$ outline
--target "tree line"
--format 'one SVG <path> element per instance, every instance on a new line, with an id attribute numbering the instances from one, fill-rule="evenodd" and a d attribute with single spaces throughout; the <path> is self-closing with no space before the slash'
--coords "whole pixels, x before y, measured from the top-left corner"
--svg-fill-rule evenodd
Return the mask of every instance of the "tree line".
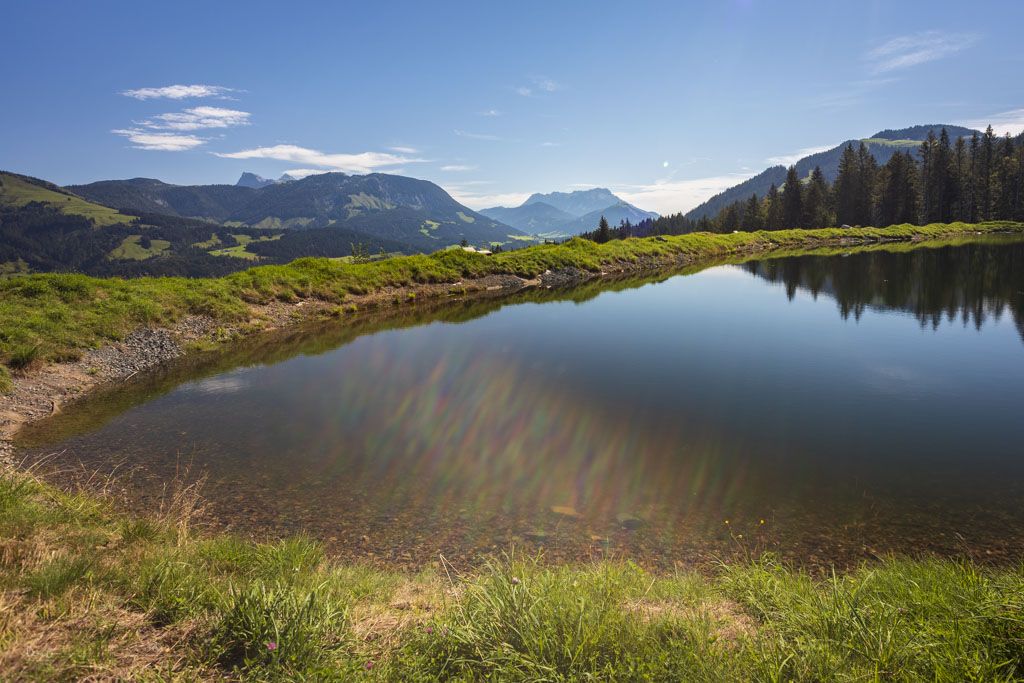
<path id="1" fill-rule="evenodd" d="M 603 218 L 597 229 L 581 236 L 598 242 L 625 238 L 698 231 L 723 232 L 847 226 L 875 226 L 1004 220 L 1024 220 L 1024 137 L 996 137 L 990 125 L 984 133 L 952 140 L 944 127 L 937 137 L 933 130 L 915 151 L 899 151 L 881 166 L 862 141 L 857 148 L 851 143 L 844 148 L 835 182 L 830 184 L 817 166 L 807 178 L 801 178 L 792 165 L 781 188 L 773 185 L 763 197 L 753 194 L 746 200 L 734 202 L 721 210 L 715 217 L 693 221 L 681 213 L 612 227 Z"/>

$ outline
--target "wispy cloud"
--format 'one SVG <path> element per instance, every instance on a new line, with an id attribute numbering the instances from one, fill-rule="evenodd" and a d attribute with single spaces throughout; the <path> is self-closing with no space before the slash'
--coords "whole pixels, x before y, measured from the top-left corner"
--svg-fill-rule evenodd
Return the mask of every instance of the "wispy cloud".
<path id="1" fill-rule="evenodd" d="M 167 99 L 206 98 L 214 97 L 221 98 L 236 90 L 222 86 L 194 84 L 196 85 L 175 85 L 160 87 L 152 87 L 126 90 L 121 92 L 122 95 L 141 100 L 166 98 Z"/>
<path id="2" fill-rule="evenodd" d="M 498 206 L 517 206 L 521 204 L 529 197 L 530 193 L 520 192 L 494 193 L 490 194 L 477 192 L 472 189 L 473 181 L 458 184 L 446 185 L 445 188 L 451 196 L 461 203 L 476 210 Z"/>
<path id="3" fill-rule="evenodd" d="M 180 112 L 160 114 L 138 124 L 153 129 L 159 129 L 182 131 L 190 131 L 203 129 L 224 128 L 248 125 L 251 114 L 247 112 L 216 107 L 201 106 L 184 110 Z"/>
<path id="4" fill-rule="evenodd" d="M 135 148 L 143 150 L 158 151 L 186 151 L 205 144 L 205 139 L 192 135 L 154 132 L 135 128 L 137 129 L 116 129 L 110 132 L 127 138 Z"/>
<path id="5" fill-rule="evenodd" d="M 992 126 L 995 133 L 999 135 L 1004 135 L 1008 133 L 1011 135 L 1017 135 L 1024 131 L 1024 108 L 991 115 L 986 117 L 962 122 L 962 125 L 975 129 L 984 130 L 988 125 Z"/>
<path id="6" fill-rule="evenodd" d="M 495 109 L 490 109 L 480 112 L 480 116 L 491 117 L 497 117 L 501 115 L 501 112 Z"/>
<path id="7" fill-rule="evenodd" d="M 471 165 L 452 164 L 442 166 L 440 170 L 444 171 L 453 172 L 463 172 L 476 170 L 479 167 Z"/>
<path id="8" fill-rule="evenodd" d="M 551 93 L 562 89 L 562 85 L 552 79 L 541 76 L 530 78 L 530 85 L 520 85 L 513 88 L 514 92 L 524 97 L 531 97 L 538 92 L 544 92 Z"/>
<path id="9" fill-rule="evenodd" d="M 460 137 L 479 140 L 496 141 L 502 139 L 498 136 L 489 134 L 476 133 L 458 129 L 454 129 L 454 134 Z"/>
<path id="10" fill-rule="evenodd" d="M 408 146 L 394 146 L 387 148 L 390 150 L 402 154 L 416 154 L 420 151 L 416 148 Z"/>
<path id="11" fill-rule="evenodd" d="M 647 185 L 624 185 L 610 188 L 619 196 L 642 209 L 655 211 L 663 215 L 691 209 L 712 196 L 751 177 L 754 173 L 733 173 L 725 175 L 685 180 L 661 179 Z"/>
<path id="12" fill-rule="evenodd" d="M 561 146 L 561 143 L 557 142 L 550 141 L 547 141 L 540 143 L 541 148 L 542 147 L 557 147 Z"/>
<path id="13" fill-rule="evenodd" d="M 868 51 L 865 57 L 875 74 L 907 68 L 934 61 L 968 48 L 977 41 L 978 36 L 974 34 L 949 33 L 934 30 L 895 37 Z"/>
<path id="14" fill-rule="evenodd" d="M 382 168 L 396 167 L 403 164 L 421 162 L 426 160 L 392 153 L 366 152 L 353 154 L 345 153 L 327 153 L 294 145 L 282 144 L 273 146 L 257 148 L 228 153 L 215 153 L 218 157 L 236 159 L 268 159 L 291 162 L 324 169 L 354 173 L 369 173 Z"/>
<path id="15" fill-rule="evenodd" d="M 801 159 L 807 156 L 831 149 L 835 145 L 818 146 L 803 148 L 793 153 L 769 157 L 765 161 L 770 164 L 777 165 L 789 166 L 794 164 Z"/>

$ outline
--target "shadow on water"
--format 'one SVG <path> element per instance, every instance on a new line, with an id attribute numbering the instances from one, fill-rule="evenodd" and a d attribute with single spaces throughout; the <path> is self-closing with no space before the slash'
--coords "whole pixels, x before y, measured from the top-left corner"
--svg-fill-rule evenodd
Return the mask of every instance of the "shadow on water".
<path id="1" fill-rule="evenodd" d="M 227 350 L 196 355 L 90 399 L 23 430 L 18 442 L 28 460 L 44 460 L 63 484 L 79 481 L 71 462 L 87 471 L 125 468 L 127 505 L 145 510 L 185 460 L 208 478 L 211 522 L 256 536 L 312 533 L 342 557 L 416 567 L 444 555 L 469 564 L 510 544 L 544 548 L 552 562 L 622 554 L 652 565 L 698 564 L 770 550 L 807 566 L 845 565 L 888 552 L 932 552 L 1001 561 L 1024 558 L 1024 512 L 1019 507 L 1024 470 L 1017 448 L 1024 434 L 1016 409 L 1024 398 L 1023 344 L 1024 241 L 988 237 L 980 241 L 821 249 L 801 256 L 779 252 L 638 277 L 593 281 L 569 290 L 528 289 L 517 294 L 425 303 L 253 337 Z"/>

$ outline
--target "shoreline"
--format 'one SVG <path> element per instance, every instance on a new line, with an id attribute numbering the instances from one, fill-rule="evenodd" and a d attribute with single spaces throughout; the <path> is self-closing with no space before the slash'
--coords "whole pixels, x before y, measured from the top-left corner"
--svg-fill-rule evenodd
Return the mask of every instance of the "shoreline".
<path id="1" fill-rule="evenodd" d="M 13 439 L 21 427 L 57 413 L 70 403 L 87 399 L 94 391 L 199 352 L 232 345 L 257 335 L 278 332 L 317 320 L 338 319 L 344 326 L 367 316 L 386 316 L 426 304 L 461 303 L 487 297 L 503 298 L 531 288 L 569 289 L 591 281 L 618 278 L 709 264 L 725 259 L 789 256 L 824 248 L 869 248 L 873 246 L 971 238 L 986 235 L 1024 234 L 1024 223 L 997 223 L 975 225 L 951 224 L 938 231 L 929 226 L 897 232 L 892 229 L 850 229 L 851 235 L 835 235 L 836 230 L 786 230 L 787 240 L 771 241 L 772 233 L 735 233 L 721 237 L 756 236 L 762 239 L 744 240 L 734 248 L 696 253 L 676 250 L 630 260 L 620 258 L 601 263 L 596 271 L 573 265 L 523 275 L 497 272 L 445 282 L 416 282 L 379 288 L 366 293 L 346 296 L 342 307 L 337 302 L 311 295 L 289 302 L 277 300 L 247 304 L 247 315 L 237 320 L 222 320 L 209 315 L 191 313 L 169 326 L 136 326 L 122 338 L 89 350 L 69 362 L 37 362 L 24 371 L 11 373 L 12 390 L 0 395 L 0 464 L 13 465 Z M 685 235 L 672 238 L 657 237 L 633 239 L 627 242 L 660 242 L 689 237 Z"/>

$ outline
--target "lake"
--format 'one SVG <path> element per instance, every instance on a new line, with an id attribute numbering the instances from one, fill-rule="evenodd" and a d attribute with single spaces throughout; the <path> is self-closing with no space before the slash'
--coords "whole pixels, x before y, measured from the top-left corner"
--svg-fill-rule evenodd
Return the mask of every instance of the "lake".
<path id="1" fill-rule="evenodd" d="M 126 503 L 144 508 L 156 505 L 174 476 L 203 477 L 210 522 L 259 536 L 308 533 L 342 557 L 413 567 L 444 558 L 465 566 L 513 546 L 558 561 L 615 555 L 657 567 L 700 565 L 770 551 L 805 566 L 847 565 L 887 553 L 962 555 L 998 562 L 1024 556 L 1024 241 L 996 238 L 953 246 L 893 247 L 855 253 L 786 257 L 715 266 L 696 272 L 586 286 L 571 292 L 543 291 L 406 312 L 393 320 L 303 329 L 106 391 L 22 432 L 22 452 L 69 482 L 95 470 L 121 473 Z"/>

